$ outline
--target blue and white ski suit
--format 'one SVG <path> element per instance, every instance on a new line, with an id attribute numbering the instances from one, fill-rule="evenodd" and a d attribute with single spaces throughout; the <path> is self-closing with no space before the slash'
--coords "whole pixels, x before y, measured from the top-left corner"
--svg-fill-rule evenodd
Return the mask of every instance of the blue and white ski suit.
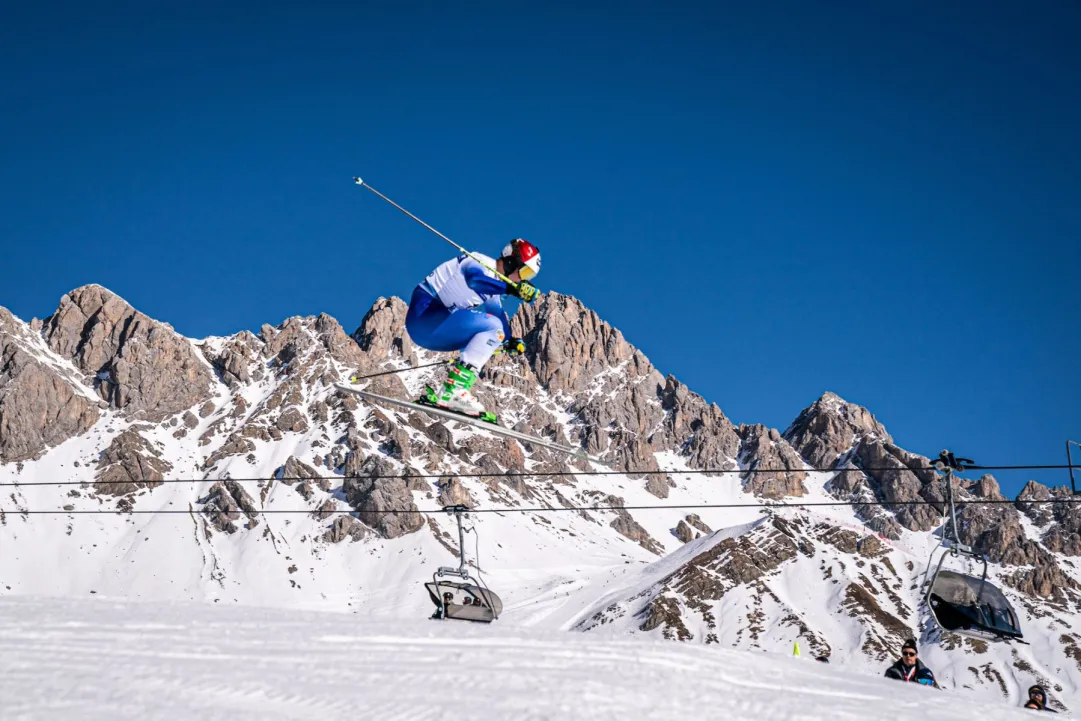
<path id="1" fill-rule="evenodd" d="M 484 365 L 510 334 L 509 320 L 502 306 L 502 297 L 507 291 L 507 284 L 478 262 L 463 254 L 438 266 L 413 292 L 406 318 L 406 329 L 413 341 L 425 349 L 442 352 L 461 350 L 460 360 L 478 369 Z M 473 253 L 486 264 L 495 268 L 495 260 L 478 253 Z"/>

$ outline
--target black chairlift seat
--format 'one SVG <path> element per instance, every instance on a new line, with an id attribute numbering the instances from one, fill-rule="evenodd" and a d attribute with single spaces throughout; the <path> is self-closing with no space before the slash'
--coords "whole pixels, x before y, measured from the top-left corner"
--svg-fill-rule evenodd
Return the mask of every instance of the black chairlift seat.
<path id="1" fill-rule="evenodd" d="M 1018 641 L 1024 643 L 1018 617 L 1002 591 L 988 580 L 988 561 L 987 556 L 961 542 L 957 524 L 953 488 L 953 471 L 965 470 L 965 465 L 974 465 L 971 460 L 957 457 L 947 451 L 943 451 L 933 463 L 935 469 L 945 473 L 946 514 L 938 546 L 932 550 L 924 577 L 923 594 L 932 618 L 944 631 L 988 641 Z M 983 563 L 982 575 L 978 577 L 941 568 L 948 557 Z M 935 553 L 943 550 L 938 562 L 934 564 Z"/>
<path id="2" fill-rule="evenodd" d="M 985 579 L 948 570 L 940 570 L 935 576 L 928 595 L 929 608 L 937 623 L 946 631 L 984 640 L 1004 640 L 1021 639 L 1023 635 L 1015 612 L 1001 590 Z"/>
<path id="3" fill-rule="evenodd" d="M 501 599 L 493 592 L 476 584 L 435 580 L 424 584 L 433 603 L 437 606 L 436 617 L 487 623 L 491 622 L 501 614 L 503 606 Z"/>

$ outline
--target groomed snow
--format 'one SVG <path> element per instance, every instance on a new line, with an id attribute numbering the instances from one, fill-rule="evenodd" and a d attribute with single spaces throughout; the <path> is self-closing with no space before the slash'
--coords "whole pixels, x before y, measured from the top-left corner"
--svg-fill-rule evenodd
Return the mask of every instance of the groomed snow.
<path id="1" fill-rule="evenodd" d="M 140 719 L 228 719 L 379 719 L 500 719 L 527 720 L 746 719 L 778 721 L 999 720 L 1029 718 L 1029 712 L 1002 704 L 975 701 L 969 696 L 855 674 L 807 659 L 643 639 L 602 639 L 585 634 L 433 621 L 374 622 L 357 615 L 195 604 L 139 603 L 106 599 L 66 599 L 25 597 L 0 598 L 0 715 L 3 719 Z"/>

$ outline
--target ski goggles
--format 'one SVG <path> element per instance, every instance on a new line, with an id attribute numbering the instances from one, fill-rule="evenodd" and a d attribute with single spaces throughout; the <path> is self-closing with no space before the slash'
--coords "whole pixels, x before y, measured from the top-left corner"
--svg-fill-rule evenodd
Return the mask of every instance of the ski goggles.
<path id="1" fill-rule="evenodd" d="M 530 280 L 537 275 L 537 271 L 528 265 L 523 265 L 518 271 L 520 279 L 526 281 Z"/>

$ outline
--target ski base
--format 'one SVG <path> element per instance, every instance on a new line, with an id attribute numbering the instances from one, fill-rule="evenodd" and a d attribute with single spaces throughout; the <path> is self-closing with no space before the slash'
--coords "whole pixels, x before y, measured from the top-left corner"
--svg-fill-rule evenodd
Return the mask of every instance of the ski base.
<path id="1" fill-rule="evenodd" d="M 495 434 L 516 439 L 521 442 L 545 448 L 574 458 L 609 467 L 609 463 L 584 453 L 576 449 L 529 435 L 500 425 L 495 420 L 487 420 L 446 409 L 423 402 L 415 402 L 386 397 L 343 384 L 334 384 L 337 389 L 359 396 L 377 404 L 397 406 L 423 412 L 435 416 L 461 422 L 490 431 Z"/>
<path id="2" fill-rule="evenodd" d="M 474 418 L 489 423 L 498 425 L 498 419 L 496 415 L 488 411 L 483 411 L 476 416 L 442 406 L 438 402 L 438 393 L 430 386 L 425 386 L 425 392 L 416 402 L 421 405 L 427 405 L 440 410 L 446 411 L 460 415 L 464 417 Z"/>

